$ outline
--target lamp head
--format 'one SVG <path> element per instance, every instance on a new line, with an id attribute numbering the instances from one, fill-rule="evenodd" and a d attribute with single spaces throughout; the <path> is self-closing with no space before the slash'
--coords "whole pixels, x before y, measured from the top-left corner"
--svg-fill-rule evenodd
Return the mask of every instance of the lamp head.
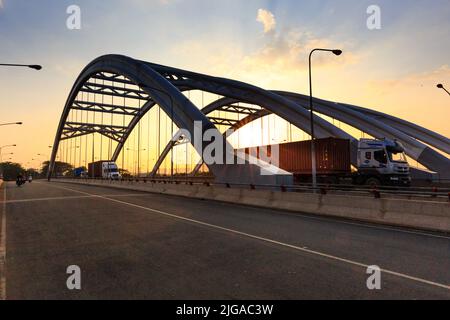
<path id="1" fill-rule="evenodd" d="M 439 84 L 438 83 L 437 88 L 442 89 L 445 87 L 441 84 Z"/>
<path id="2" fill-rule="evenodd" d="M 331 51 L 337 56 L 339 56 L 343 53 L 342 50 L 336 49 Z"/>
<path id="3" fill-rule="evenodd" d="M 39 70 L 38 71 L 42 69 L 42 66 L 38 65 L 29 65 L 28 67 L 35 70 Z"/>

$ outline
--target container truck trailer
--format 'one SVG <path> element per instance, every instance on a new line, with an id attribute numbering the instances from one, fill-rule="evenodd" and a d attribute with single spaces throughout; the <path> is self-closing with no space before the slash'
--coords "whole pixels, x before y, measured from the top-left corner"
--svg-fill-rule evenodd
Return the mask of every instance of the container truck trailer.
<path id="1" fill-rule="evenodd" d="M 117 165 L 115 162 L 107 161 L 98 161 L 96 162 L 90 163 L 88 166 L 88 174 L 90 178 L 100 178 L 105 179 L 116 180 L 121 179 L 121 176 Z"/>
<path id="2" fill-rule="evenodd" d="M 357 166 L 352 168 L 351 159 L 351 141 L 344 139 L 328 138 L 315 140 L 317 176 L 320 183 L 331 183 L 335 184 L 348 183 L 373 186 L 386 185 L 408 186 L 411 184 L 410 169 L 406 159 L 403 146 L 398 141 L 361 139 L 358 143 Z M 276 145 L 279 149 L 279 168 L 293 174 L 296 183 L 302 183 L 311 182 L 312 178 L 311 140 Z M 271 158 L 274 146 L 266 146 L 242 149 L 238 151 L 260 158 Z"/>

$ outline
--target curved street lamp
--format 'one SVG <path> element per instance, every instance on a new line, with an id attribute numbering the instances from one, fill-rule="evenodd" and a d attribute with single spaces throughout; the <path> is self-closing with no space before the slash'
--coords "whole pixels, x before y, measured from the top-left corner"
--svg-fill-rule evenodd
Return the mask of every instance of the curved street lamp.
<path id="1" fill-rule="evenodd" d="M 6 123 L 0 124 L 0 126 L 16 125 L 21 125 L 24 123 L 22 122 L 15 122 L 11 123 Z"/>
<path id="2" fill-rule="evenodd" d="M 450 95 L 450 92 L 445 88 L 443 84 L 439 84 L 438 83 L 437 88 L 444 90 L 448 94 Z"/>
<path id="3" fill-rule="evenodd" d="M 311 146 L 312 168 L 312 172 L 313 192 L 316 193 L 317 183 L 317 166 L 316 162 L 315 143 L 314 119 L 313 97 L 312 82 L 312 56 L 314 52 L 319 51 L 330 52 L 337 56 L 339 56 L 343 53 L 342 50 L 336 49 L 330 49 L 316 48 L 311 51 L 309 57 L 309 73 L 310 95 L 310 113 L 311 135 Z"/>
<path id="4" fill-rule="evenodd" d="M 42 69 L 42 66 L 40 65 L 34 65 L 18 64 L 0 64 L 0 66 L 11 67 L 27 67 L 38 71 Z"/>
<path id="5" fill-rule="evenodd" d="M 37 154 L 37 156 L 45 157 L 48 158 L 48 155 L 44 154 Z"/>
<path id="6" fill-rule="evenodd" d="M 0 151 L 1 150 L 4 148 L 12 147 L 16 147 L 18 145 L 14 144 L 10 144 L 12 145 L 5 145 L 0 147 Z"/>
<path id="7" fill-rule="evenodd" d="M 4 162 L 3 161 L 2 156 L 2 150 L 5 148 L 14 147 L 18 146 L 15 144 L 11 144 L 13 145 L 7 145 L 0 147 L 0 163 Z M 3 178 L 3 168 L 0 168 L 0 178 Z M 12 155 L 14 153 L 11 153 L 8 155 Z M 6 160 L 10 160 L 12 159 L 8 159 Z"/>
<path id="8" fill-rule="evenodd" d="M 50 157 L 48 155 L 44 154 L 37 154 L 37 156 L 43 158 L 47 159 Z"/>

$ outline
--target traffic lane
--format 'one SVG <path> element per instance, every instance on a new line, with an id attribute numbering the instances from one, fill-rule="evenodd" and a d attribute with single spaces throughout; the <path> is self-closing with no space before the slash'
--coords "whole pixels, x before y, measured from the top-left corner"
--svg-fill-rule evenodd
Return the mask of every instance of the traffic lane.
<path id="1" fill-rule="evenodd" d="M 191 200 L 179 202 L 170 197 L 158 202 L 159 195 L 148 198 L 123 198 L 119 200 L 164 211 L 218 225 L 282 242 L 304 247 L 343 258 L 353 260 L 368 265 L 376 265 L 382 268 L 449 285 L 450 281 L 450 239 L 418 235 L 389 230 L 369 228 L 364 226 L 349 225 L 338 221 L 313 219 L 309 217 L 303 217 L 285 212 L 232 205 L 221 203 L 206 201 Z"/>
<path id="2" fill-rule="evenodd" d="M 56 197 L 73 196 L 74 194 L 69 192 L 66 190 L 52 188 L 46 187 L 42 184 L 35 182 L 31 183 L 27 183 L 20 187 L 16 186 L 15 182 L 8 182 L 5 184 L 7 191 L 7 196 L 6 200 L 8 201 L 23 200 L 45 198 Z"/>
<path id="3" fill-rule="evenodd" d="M 23 203 L 7 204 L 7 299 L 404 299 L 450 299 L 448 291 L 389 275 L 383 275 L 382 291 L 369 291 L 366 286 L 367 276 L 362 268 L 215 229 L 166 217 L 106 200 L 89 198 L 82 201 L 50 201 L 37 204 Z M 66 288 L 66 268 L 70 265 L 79 265 L 82 271 L 82 291 L 73 293 Z"/>
<path id="4" fill-rule="evenodd" d="M 130 198 L 124 197 L 119 200 L 135 204 L 226 227 L 291 244 L 303 247 L 344 258 L 357 261 L 367 265 L 377 265 L 384 269 L 398 272 L 447 285 L 450 284 L 450 239 L 445 237 L 435 237 L 430 234 L 418 234 L 402 232 L 403 230 L 380 228 L 374 225 L 349 224 L 335 219 L 292 214 L 288 212 L 193 199 L 155 194 L 149 194 L 148 197 Z M 92 194 L 99 194 L 106 191 L 104 187 L 64 184 L 62 187 Z"/>
<path id="5" fill-rule="evenodd" d="M 77 198 L 89 197 L 87 195 L 77 194 L 65 189 L 52 187 L 49 183 L 42 181 L 36 181 L 32 183 L 28 183 L 21 187 L 17 187 L 14 182 L 7 182 L 5 185 L 7 189 L 7 193 L 6 202 L 28 201 L 53 200 L 58 200 L 68 198 L 73 198 L 74 201 Z M 102 192 L 97 195 L 108 196 L 125 196 L 123 195 L 134 196 L 144 195 L 147 193 L 122 190 L 102 188 Z"/>

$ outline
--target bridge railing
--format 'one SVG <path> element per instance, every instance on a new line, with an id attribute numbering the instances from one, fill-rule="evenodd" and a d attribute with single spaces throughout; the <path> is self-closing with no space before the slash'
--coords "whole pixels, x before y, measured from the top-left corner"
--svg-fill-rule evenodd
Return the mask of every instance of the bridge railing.
<path id="1" fill-rule="evenodd" d="M 156 184 L 177 185 L 202 186 L 211 187 L 220 187 L 228 189 L 235 188 L 257 190 L 267 190 L 283 192 L 300 193 L 313 193 L 325 196 L 329 194 L 338 195 L 350 195 L 364 197 L 369 197 L 378 199 L 385 198 L 393 198 L 417 200 L 429 201 L 450 202 L 450 188 L 444 187 L 408 187 L 410 188 L 387 186 L 375 187 L 349 185 L 319 184 L 315 189 L 312 184 L 306 184 L 288 185 L 284 186 L 276 185 L 241 184 L 237 183 L 216 183 L 213 178 L 201 177 L 173 178 L 124 178 L 116 180 L 97 178 L 87 178 L 59 177 L 62 179 L 85 180 L 86 182 L 90 180 L 106 182 L 113 181 L 120 183 L 141 183 L 145 184 L 150 183 Z"/>

